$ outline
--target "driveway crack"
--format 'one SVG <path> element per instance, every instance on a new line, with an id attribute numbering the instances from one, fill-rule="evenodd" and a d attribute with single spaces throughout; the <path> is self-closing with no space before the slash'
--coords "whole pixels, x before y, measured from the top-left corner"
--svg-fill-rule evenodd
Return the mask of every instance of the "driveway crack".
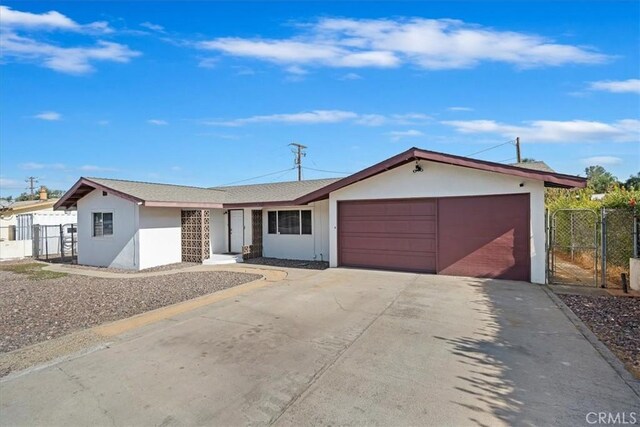
<path id="1" fill-rule="evenodd" d="M 101 411 L 105 415 L 110 419 L 111 425 L 115 426 L 116 424 L 115 420 L 108 410 L 102 406 L 101 400 L 99 396 L 88 387 L 86 386 L 77 378 L 65 371 L 62 367 L 58 366 L 58 370 L 62 372 L 66 377 L 81 388 L 81 390 L 87 393 L 95 400 L 96 404 Z"/>
<path id="2" fill-rule="evenodd" d="M 348 349 L 364 335 L 375 322 L 386 313 L 389 308 L 393 305 L 409 286 L 413 285 L 417 280 L 420 275 L 415 275 L 412 281 L 408 282 L 385 307 L 384 309 L 377 314 L 375 316 L 363 329 L 357 336 L 342 349 L 338 353 L 332 361 L 324 366 L 313 375 L 304 388 L 294 395 L 277 416 L 269 421 L 269 425 L 273 425 L 278 422 L 281 417 L 304 395 L 306 391 L 332 367 L 339 361 Z M 337 304 L 344 310 L 344 309 L 338 302 L 334 295 Z"/>

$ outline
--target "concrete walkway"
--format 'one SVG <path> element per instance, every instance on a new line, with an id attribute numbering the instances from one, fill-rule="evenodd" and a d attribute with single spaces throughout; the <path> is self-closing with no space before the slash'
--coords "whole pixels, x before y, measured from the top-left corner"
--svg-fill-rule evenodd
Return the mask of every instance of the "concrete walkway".
<path id="1" fill-rule="evenodd" d="M 334 269 L 322 271 L 291 271 L 285 280 L 117 335 L 109 347 L 1 382 L 0 420 L 2 425 L 314 425 L 585 425 L 588 412 L 630 412 L 640 407 L 640 399 L 626 382 L 576 328 L 541 287 L 524 283 L 383 272 Z"/>

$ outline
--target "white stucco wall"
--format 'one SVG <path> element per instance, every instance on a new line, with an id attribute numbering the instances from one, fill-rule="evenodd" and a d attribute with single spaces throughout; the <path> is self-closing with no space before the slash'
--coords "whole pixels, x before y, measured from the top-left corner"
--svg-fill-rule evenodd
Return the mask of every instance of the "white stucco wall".
<path id="1" fill-rule="evenodd" d="M 535 283 L 545 283 L 545 235 L 544 212 L 544 183 L 496 173 L 431 162 L 421 161 L 424 171 L 420 173 L 413 173 L 414 163 L 407 164 L 338 190 L 330 194 L 329 203 L 330 266 L 336 267 L 338 263 L 337 242 L 337 202 L 343 200 L 383 199 L 400 198 L 465 196 L 526 193 L 530 194 L 531 219 L 530 234 L 531 260 L 531 280 Z M 521 182 L 524 186 L 520 187 Z"/>
<path id="2" fill-rule="evenodd" d="M 282 207 L 263 209 L 263 256 L 288 259 L 328 261 L 329 247 L 329 235 L 328 231 L 329 217 L 329 200 L 319 201 L 305 206 Z M 286 235 L 268 234 L 268 211 L 273 210 L 285 210 L 288 209 L 308 209 L 312 211 L 312 235 Z"/>
<path id="3" fill-rule="evenodd" d="M 103 196 L 101 190 L 95 190 L 78 201 L 78 263 L 88 265 L 132 269 L 137 269 L 139 264 L 138 259 L 138 239 L 137 235 L 138 223 L 138 205 L 132 202 L 110 194 Z M 96 237 L 92 236 L 92 212 L 113 212 L 113 236 Z"/>
<path id="4" fill-rule="evenodd" d="M 139 246 L 139 269 L 144 269 L 162 265 L 177 263 L 181 261 L 181 208 L 159 208 L 139 207 L 139 230 L 138 234 Z"/>

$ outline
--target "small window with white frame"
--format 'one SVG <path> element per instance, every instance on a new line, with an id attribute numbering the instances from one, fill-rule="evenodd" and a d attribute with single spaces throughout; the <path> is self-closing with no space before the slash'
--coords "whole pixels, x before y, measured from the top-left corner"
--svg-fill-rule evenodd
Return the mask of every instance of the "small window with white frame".
<path id="1" fill-rule="evenodd" d="M 93 212 L 93 237 L 98 237 L 109 236 L 113 235 L 113 212 Z"/>
<path id="2" fill-rule="evenodd" d="M 277 211 L 268 211 L 267 220 L 267 230 L 268 234 L 290 235 L 312 235 L 312 215 L 311 210 L 279 210 Z"/>

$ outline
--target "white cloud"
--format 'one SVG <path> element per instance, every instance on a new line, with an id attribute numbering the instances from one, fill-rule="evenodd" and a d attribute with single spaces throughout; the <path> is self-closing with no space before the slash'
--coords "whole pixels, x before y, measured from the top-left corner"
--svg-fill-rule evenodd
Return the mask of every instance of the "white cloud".
<path id="1" fill-rule="evenodd" d="M 589 88 L 592 90 L 605 91 L 615 93 L 633 93 L 640 94 L 640 79 L 627 79 L 629 80 L 613 81 L 601 81 L 591 82 Z"/>
<path id="2" fill-rule="evenodd" d="M 131 50 L 128 46 L 117 43 L 98 40 L 95 45 L 88 47 L 60 47 L 9 32 L 0 32 L 0 47 L 4 59 L 10 58 L 16 61 L 27 62 L 32 62 L 47 68 L 57 71 L 70 74 L 84 74 L 94 70 L 92 62 L 99 61 L 124 63 L 128 62 L 133 58 L 140 55 L 138 51 Z"/>
<path id="3" fill-rule="evenodd" d="M 297 65 L 291 65 L 293 66 L 286 67 L 285 70 L 286 72 L 291 74 L 300 76 L 308 74 L 308 71 L 301 67 Z"/>
<path id="4" fill-rule="evenodd" d="M 474 111 L 474 109 L 469 107 L 457 106 L 453 106 L 447 108 L 448 111 L 459 112 L 467 112 Z"/>
<path id="5" fill-rule="evenodd" d="M 351 72 L 341 76 L 339 79 L 342 80 L 358 80 L 363 78 L 359 75 L 359 74 Z"/>
<path id="6" fill-rule="evenodd" d="M 468 134 L 494 134 L 509 138 L 521 137 L 526 142 L 554 142 L 567 143 L 597 141 L 606 142 L 619 142 L 640 141 L 640 120 L 632 119 L 625 119 L 610 123 L 580 120 L 560 121 L 541 120 L 528 122 L 521 125 L 514 125 L 502 123 L 491 120 L 447 121 L 441 123 L 454 127 L 458 132 Z"/>
<path id="7" fill-rule="evenodd" d="M 173 166 L 169 169 L 171 169 L 171 171 L 173 171 L 177 172 L 182 170 L 182 167 L 178 166 Z"/>
<path id="8" fill-rule="evenodd" d="M 60 113 L 52 111 L 46 111 L 35 115 L 32 117 L 39 119 L 47 121 L 58 121 L 62 119 L 62 115 Z"/>
<path id="9" fill-rule="evenodd" d="M 156 119 L 150 119 L 146 121 L 148 122 L 147 123 L 154 125 L 161 126 L 168 125 L 168 122 L 164 120 Z"/>
<path id="10" fill-rule="evenodd" d="M 483 62 L 502 62 L 522 68 L 571 64 L 589 64 L 605 62 L 609 57 L 590 48 L 558 43 L 539 35 L 500 30 L 450 19 L 432 19 L 413 18 L 396 20 L 386 19 L 321 19 L 315 23 L 297 26 L 301 32 L 289 38 L 275 39 L 224 37 L 202 42 L 197 45 L 201 49 L 217 51 L 231 56 L 257 59 L 287 66 L 296 65 L 344 68 L 361 68 L 365 67 L 394 68 L 407 63 L 425 69 L 456 69 L 473 67 Z"/>
<path id="11" fill-rule="evenodd" d="M 6 6 L 0 6 L 0 25 L 5 29 L 53 30 L 61 30 L 78 32 L 99 33 L 109 33 L 113 31 L 106 22 L 100 21 L 82 25 L 76 22 L 64 15 L 56 11 L 51 11 L 40 14 L 18 11 Z"/>
<path id="12" fill-rule="evenodd" d="M 410 137 L 415 137 L 424 136 L 424 133 L 418 130 L 412 129 L 404 131 L 393 131 L 386 133 L 391 137 L 392 141 L 398 141 L 403 138 Z"/>
<path id="13" fill-rule="evenodd" d="M 13 179 L 1 177 L 0 175 L 0 189 L 23 189 L 25 185 L 25 183 L 21 181 Z"/>
<path id="14" fill-rule="evenodd" d="M 200 58 L 198 62 L 198 66 L 204 68 L 216 68 L 218 62 L 218 58 L 205 57 L 207 58 Z"/>
<path id="15" fill-rule="evenodd" d="M 140 24 L 140 26 L 148 29 L 154 31 L 160 32 L 164 32 L 164 27 L 160 25 L 151 23 L 152 22 L 144 22 Z"/>
<path id="16" fill-rule="evenodd" d="M 117 170 L 118 169 L 108 167 L 104 167 L 93 165 L 84 165 L 77 168 L 80 170 L 86 172 L 103 172 L 107 171 L 112 172 Z"/>
<path id="17" fill-rule="evenodd" d="M 18 166 L 22 169 L 29 170 L 52 169 L 62 170 L 66 168 L 64 164 L 58 163 L 48 164 L 33 162 L 26 162 L 28 163 L 23 163 Z"/>
<path id="18" fill-rule="evenodd" d="M 604 166 L 617 165 L 622 163 L 622 159 L 618 157 L 612 156 L 595 156 L 581 159 L 585 165 L 599 165 Z"/>
<path id="19" fill-rule="evenodd" d="M 223 126 L 239 126 L 256 123 L 278 123 L 301 124 L 336 123 L 357 118 L 357 114 L 349 111 L 333 110 L 316 110 L 312 111 L 296 113 L 264 115 L 260 115 L 224 121 L 208 121 L 202 122 L 205 124 Z"/>
<path id="20" fill-rule="evenodd" d="M 359 125 L 370 126 L 378 126 L 389 123 L 400 124 L 411 124 L 415 125 L 424 124 L 432 118 L 422 113 L 414 113 L 383 115 L 379 114 L 360 114 L 352 111 L 334 110 L 312 110 L 314 111 L 280 114 L 262 115 L 226 120 L 205 120 L 200 122 L 203 124 L 217 126 L 241 126 L 250 124 L 269 123 L 302 124 L 325 124 L 347 122 L 352 122 Z"/>

